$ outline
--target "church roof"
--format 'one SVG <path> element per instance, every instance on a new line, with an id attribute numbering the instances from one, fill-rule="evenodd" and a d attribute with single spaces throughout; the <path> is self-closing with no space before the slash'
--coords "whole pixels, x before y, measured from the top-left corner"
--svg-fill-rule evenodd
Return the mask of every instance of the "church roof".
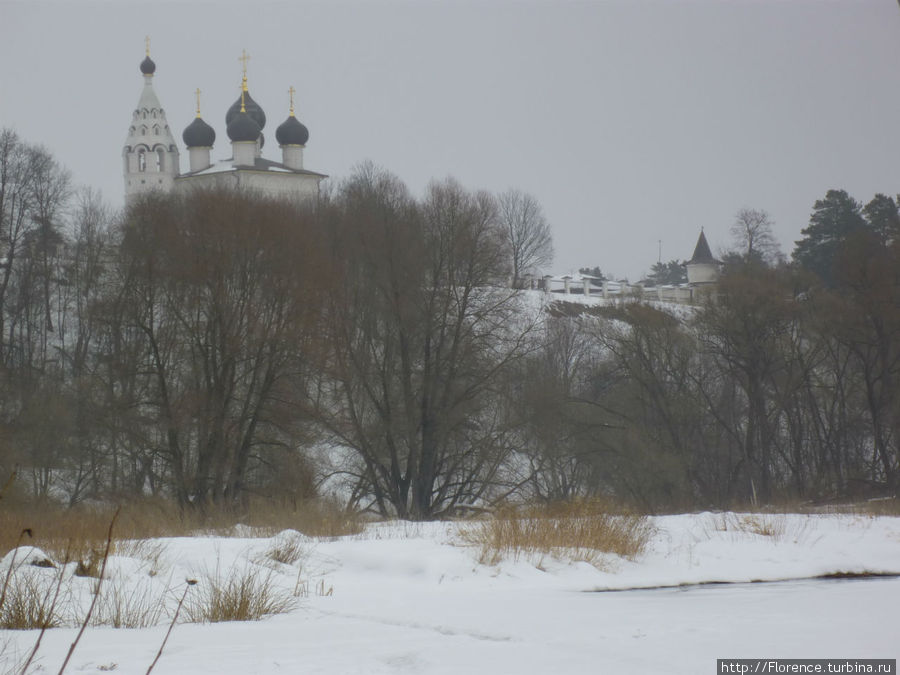
<path id="1" fill-rule="evenodd" d="M 716 260 L 713 256 L 703 230 L 701 230 L 692 258 L 687 264 L 719 264 L 720 261 Z"/>
<path id="2" fill-rule="evenodd" d="M 162 112 L 163 110 L 158 98 L 153 87 L 151 78 L 146 78 L 138 103 L 137 107 L 135 112 L 148 111 L 154 110 Z"/>
<path id="3" fill-rule="evenodd" d="M 200 171 L 182 174 L 180 177 L 185 177 L 223 173 L 242 170 L 314 176 L 323 178 L 327 178 L 327 175 L 303 169 L 292 169 L 281 163 L 270 160 L 260 157 L 256 157 L 253 165 L 241 165 L 235 166 L 232 159 L 222 160 Z"/>

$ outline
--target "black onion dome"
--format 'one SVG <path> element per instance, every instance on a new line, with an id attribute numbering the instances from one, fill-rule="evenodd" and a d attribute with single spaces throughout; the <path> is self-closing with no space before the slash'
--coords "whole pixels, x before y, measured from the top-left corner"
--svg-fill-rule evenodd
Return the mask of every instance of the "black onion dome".
<path id="1" fill-rule="evenodd" d="M 292 115 L 276 129 L 276 139 L 280 145 L 305 145 L 309 138 L 309 131 L 303 124 L 299 122 L 295 116 Z"/>
<path id="2" fill-rule="evenodd" d="M 212 147 L 214 143 L 216 135 L 214 129 L 199 117 L 196 117 L 190 125 L 184 129 L 182 137 L 184 142 L 187 147 Z"/>
<path id="3" fill-rule="evenodd" d="M 258 124 L 247 112 L 238 112 L 227 126 L 226 132 L 229 138 L 235 142 L 256 141 L 262 133 Z"/>
<path id="4" fill-rule="evenodd" d="M 141 72 L 145 75 L 151 75 L 155 73 L 156 66 L 153 60 L 147 55 L 144 60 L 141 62 L 140 67 Z"/>
<path id="5" fill-rule="evenodd" d="M 265 127 L 266 121 L 266 115 L 262 109 L 252 98 L 247 91 L 243 93 L 243 102 L 246 112 L 256 123 L 261 131 Z M 242 105 L 242 99 L 240 96 L 226 113 L 226 125 L 229 125 L 236 115 L 240 113 Z"/>

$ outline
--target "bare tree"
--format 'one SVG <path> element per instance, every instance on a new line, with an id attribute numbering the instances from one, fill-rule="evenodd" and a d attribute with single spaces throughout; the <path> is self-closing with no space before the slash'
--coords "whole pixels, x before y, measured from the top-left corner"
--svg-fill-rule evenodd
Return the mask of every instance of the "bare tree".
<path id="1" fill-rule="evenodd" d="M 511 188 L 498 197 L 499 221 L 505 235 L 509 249 L 512 266 L 512 282 L 515 289 L 520 287 L 522 276 L 529 271 L 551 263 L 554 255 L 551 231 L 539 202 L 532 195 Z"/>
<path id="2" fill-rule="evenodd" d="M 517 453 L 520 459 L 511 465 L 510 489 L 529 499 L 549 502 L 569 500 L 594 495 L 602 485 L 602 479 L 593 436 L 606 429 L 593 406 L 582 397 L 594 371 L 597 352 L 589 335 L 578 318 L 563 316 L 554 316 L 546 321 L 540 340 L 540 347 L 519 365 L 515 374 L 510 407 L 518 426 Z"/>
<path id="3" fill-rule="evenodd" d="M 58 310 L 55 315 L 55 332 L 67 409 L 72 417 L 70 452 L 66 458 L 66 470 L 60 473 L 58 485 L 73 503 L 87 496 L 101 496 L 116 490 L 115 479 L 118 473 L 109 471 L 116 463 L 110 459 L 125 449 L 109 432 L 110 410 L 106 407 L 107 399 L 103 396 L 104 382 L 99 372 L 109 360 L 100 348 L 99 338 L 103 331 L 96 308 L 103 296 L 111 262 L 114 214 L 103 202 L 98 192 L 86 189 L 79 193 L 67 227 L 65 252 L 62 270 L 64 281 L 58 291 Z"/>
<path id="4" fill-rule="evenodd" d="M 747 208 L 742 208 L 737 212 L 731 231 L 735 248 L 737 252 L 745 262 L 760 262 L 769 266 L 776 264 L 784 258 L 772 229 L 774 224 L 766 210 Z"/>
<path id="5" fill-rule="evenodd" d="M 846 346 L 856 367 L 855 372 L 864 392 L 862 411 L 865 416 L 870 445 L 873 451 L 871 477 L 895 491 L 900 480 L 900 400 L 897 393 L 900 380 L 900 281 L 897 270 L 900 259 L 900 246 L 886 246 L 875 231 L 852 236 L 838 254 L 835 267 L 836 277 L 841 285 L 829 326 L 836 340 Z"/>
<path id="6" fill-rule="evenodd" d="M 70 194 L 70 176 L 45 149 L 23 142 L 9 129 L 0 132 L 0 425 L 6 426 L 24 462 L 30 466 L 35 490 L 44 494 L 49 489 L 52 473 L 68 443 L 69 416 L 63 389 L 64 372 L 58 356 L 59 337 L 54 326 L 66 310 L 64 259 L 67 245 L 63 219 Z"/>
<path id="7" fill-rule="evenodd" d="M 261 471 L 271 448 L 292 444 L 292 420 L 285 418 L 286 394 L 296 387 L 292 379 L 301 376 L 315 330 L 321 290 L 315 286 L 328 277 L 317 268 L 323 257 L 318 246 L 311 214 L 286 204 L 231 191 L 196 192 L 186 197 L 149 198 L 136 204 L 128 214 L 121 255 L 123 281 L 114 303 L 123 320 L 122 335 L 140 334 L 145 361 L 134 364 L 150 378 L 147 418 L 155 428 L 161 456 L 166 458 L 176 495 L 182 503 L 232 505 L 245 494 L 254 471 Z"/>
<path id="8" fill-rule="evenodd" d="M 728 422 L 723 415 L 721 420 L 739 440 L 743 457 L 732 477 L 735 487 L 746 499 L 768 501 L 781 484 L 784 467 L 780 457 L 784 414 L 781 400 L 773 394 L 773 382 L 790 369 L 790 364 L 785 363 L 785 344 L 790 338 L 798 308 L 796 304 L 785 300 L 789 286 L 780 271 L 747 267 L 723 279 L 720 285 L 722 292 L 717 301 L 706 301 L 697 315 L 696 321 L 700 342 L 705 352 L 713 358 L 717 368 L 734 386 L 737 414 L 730 412 Z"/>
<path id="9" fill-rule="evenodd" d="M 328 335 L 332 349 L 321 371 L 319 418 L 337 443 L 350 450 L 357 463 L 346 470 L 357 475 L 357 495 L 366 497 L 379 512 L 417 519 L 438 517 L 483 499 L 492 486 L 511 445 L 499 396 L 510 364 L 527 351 L 529 327 L 522 318 L 516 292 L 496 287 L 494 281 L 505 265 L 504 233 L 497 225 L 495 200 L 485 193 L 469 193 L 452 180 L 432 184 L 421 203 L 411 198 L 399 179 L 367 165 L 345 184 L 335 201 L 333 230 L 337 239 L 333 247 L 344 268 L 332 293 Z"/>
<path id="10" fill-rule="evenodd" d="M 17 263 L 26 235 L 33 226 L 33 216 L 35 212 L 35 181 L 36 168 L 33 162 L 32 148 L 21 140 L 12 130 L 5 129 L 0 132 L 0 256 L 3 264 L 0 273 L 0 351 L 0 362 L 9 367 L 13 351 L 7 336 L 9 322 L 17 313 L 16 303 L 9 297 L 15 293 Z"/>
<path id="11" fill-rule="evenodd" d="M 709 460 L 707 450 L 718 445 L 706 434 L 707 414 L 698 394 L 691 374 L 703 372 L 694 338 L 679 319 L 664 311 L 644 304 L 636 303 L 620 309 L 610 318 L 599 321 L 588 329 L 607 360 L 596 372 L 592 389 L 587 395 L 594 403 L 597 417 L 613 422 L 613 428 L 596 438 L 597 449 L 602 455 L 602 468 L 609 477 L 610 491 L 651 509 L 688 503 L 699 496 L 706 497 L 717 488 L 714 476 L 719 470 Z"/>

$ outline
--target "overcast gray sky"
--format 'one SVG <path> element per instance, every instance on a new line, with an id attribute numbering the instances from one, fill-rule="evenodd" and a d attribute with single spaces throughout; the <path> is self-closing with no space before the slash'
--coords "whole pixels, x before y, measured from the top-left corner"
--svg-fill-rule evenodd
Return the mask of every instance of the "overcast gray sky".
<path id="1" fill-rule="evenodd" d="M 156 89 L 187 164 L 180 133 L 194 116 L 194 89 L 202 89 L 202 116 L 218 132 L 214 158 L 230 157 L 223 114 L 239 94 L 241 49 L 249 51 L 249 90 L 268 115 L 266 157 L 279 158 L 273 130 L 288 115 L 288 87 L 297 87 L 297 115 L 310 129 L 305 166 L 340 179 L 366 158 L 399 175 L 418 194 L 431 179 L 452 175 L 468 187 L 500 191 L 513 186 L 532 193 L 541 201 L 554 232 L 557 274 L 590 265 L 635 280 L 657 260 L 660 239 L 663 259 L 688 258 L 702 226 L 714 250 L 727 246 L 735 212 L 743 206 L 768 210 L 786 254 L 807 224 L 812 204 L 830 188 L 843 188 L 864 202 L 877 192 L 900 193 L 900 7 L 897 0 L 610 1 L 358 2 L 181 2 L 0 0 L 0 126 L 14 128 L 24 140 L 45 144 L 81 183 L 100 189 L 113 206 L 122 204 L 121 150 L 143 82 L 138 67 L 144 55 L 144 36 L 151 35 Z"/>

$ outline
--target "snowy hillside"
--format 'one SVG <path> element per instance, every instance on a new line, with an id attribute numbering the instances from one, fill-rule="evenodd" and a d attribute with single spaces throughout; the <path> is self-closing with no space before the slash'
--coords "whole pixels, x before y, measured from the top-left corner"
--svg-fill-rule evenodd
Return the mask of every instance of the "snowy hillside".
<path id="1" fill-rule="evenodd" d="M 593 566 L 546 556 L 481 565 L 477 549 L 464 544 L 459 530 L 472 525 L 452 523 L 387 523 L 370 525 L 363 534 L 331 541 L 312 540 L 289 530 L 269 539 L 249 536 L 163 539 L 134 547 L 133 554 L 110 557 L 105 585 L 133 599 L 165 598 L 155 626 L 141 629 L 89 628 L 78 645 L 66 672 L 145 673 L 157 652 L 188 578 L 199 580 L 189 591 L 180 619 L 184 619 L 193 594 L 202 594 L 210 578 L 248 569 L 269 582 L 278 597 L 289 600 L 289 611 L 252 622 L 176 624 L 154 673 L 467 673 L 715 673 L 716 658 L 897 658 L 900 654 L 900 626 L 896 619 L 900 579 L 891 577 L 849 580 L 812 579 L 833 573 L 900 573 L 900 518 L 826 515 L 752 515 L 703 513 L 652 518 L 654 534 L 647 552 L 634 562 L 610 556 Z M 29 672 L 57 672 L 77 631 L 75 626 L 48 630 Z M 38 631 L 0 632 L 0 671 L 7 672 L 33 648 Z M 39 550 L 18 549 L 16 576 L 53 578 L 55 569 L 18 564 L 43 558 Z M 66 577 L 70 601 L 88 603 L 93 579 Z M 293 553 L 291 564 L 275 562 L 277 551 Z M 4 577 L 14 555 L 11 551 L 0 564 Z M 736 582 L 731 584 L 679 586 L 706 582 Z"/>

